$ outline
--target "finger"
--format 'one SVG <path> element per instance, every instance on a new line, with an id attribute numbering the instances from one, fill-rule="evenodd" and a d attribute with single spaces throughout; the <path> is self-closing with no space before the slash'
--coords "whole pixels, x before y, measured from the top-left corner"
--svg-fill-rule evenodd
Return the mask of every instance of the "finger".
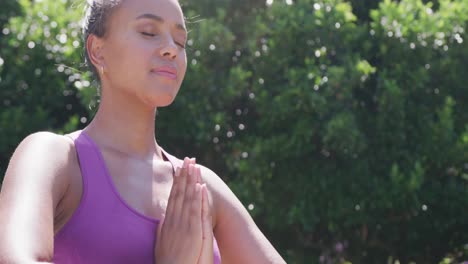
<path id="1" fill-rule="evenodd" d="M 202 250 L 199 259 L 198 264 L 210 264 L 214 262 L 213 254 L 214 242 L 214 238 L 212 228 L 212 223 L 211 212 L 208 200 L 208 192 L 207 188 L 205 184 L 203 184 L 201 189 L 202 195 L 202 230 L 203 234 L 202 239 Z"/>
<path id="2" fill-rule="evenodd" d="M 191 163 L 192 164 L 196 165 L 196 158 L 192 158 L 190 159 Z M 196 177 L 196 182 L 200 182 L 199 179 L 199 177 Z"/>
<path id="3" fill-rule="evenodd" d="M 188 166 L 189 163 L 190 165 L 190 159 L 187 157 L 185 157 L 183 163 L 183 167 L 187 168 Z"/>
<path id="4" fill-rule="evenodd" d="M 188 168 L 189 174 L 186 176 L 187 180 L 186 188 L 185 192 L 183 208 L 182 214 L 182 218 L 186 220 L 186 224 L 189 224 L 190 210 L 191 205 L 193 199 L 196 199 L 196 175 L 194 172 L 194 165 L 189 163 Z"/>
<path id="5" fill-rule="evenodd" d="M 212 228 L 212 217 L 210 205 L 209 206 L 208 191 L 205 183 L 201 186 L 202 198 L 202 219 L 203 235 L 203 239 L 207 239 L 212 238 L 213 233 Z"/>
<path id="6" fill-rule="evenodd" d="M 175 193 L 180 189 L 178 189 L 177 184 L 179 181 L 181 170 L 181 168 L 177 167 L 173 178 L 173 183 L 171 187 L 170 196 L 169 194 L 168 202 L 166 210 L 166 214 L 171 220 L 174 211 L 175 203 L 175 197 L 179 195 Z"/>
<path id="7" fill-rule="evenodd" d="M 201 184 L 202 183 L 201 178 L 200 167 L 199 165 L 195 165 L 195 173 L 197 180 L 197 182 Z"/>
<path id="8" fill-rule="evenodd" d="M 177 183 L 175 186 L 175 192 L 173 197 L 172 197 L 174 205 L 171 217 L 171 221 L 175 221 L 177 222 L 181 220 L 181 218 L 183 210 L 183 205 L 185 197 L 186 186 L 187 176 L 187 168 L 185 167 L 186 168 L 181 168 L 179 178 L 177 179 Z"/>
<path id="9" fill-rule="evenodd" d="M 193 200 L 192 198 L 190 205 L 187 209 L 188 209 L 188 215 L 187 219 L 189 220 L 188 225 L 189 229 L 192 234 L 198 234 L 201 239 L 202 233 L 202 220 L 201 216 L 202 204 L 202 198 L 201 185 L 198 183 L 196 183 L 195 192 L 195 196 Z"/>
<path id="10" fill-rule="evenodd" d="M 188 164 L 187 172 L 186 183 L 187 184 L 186 187 L 187 189 L 190 186 L 194 185 L 196 181 L 195 167 L 194 164 Z"/>

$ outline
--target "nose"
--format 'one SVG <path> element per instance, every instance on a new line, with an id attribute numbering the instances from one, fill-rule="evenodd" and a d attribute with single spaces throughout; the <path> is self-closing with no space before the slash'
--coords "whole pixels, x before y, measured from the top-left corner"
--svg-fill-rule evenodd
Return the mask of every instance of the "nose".
<path id="1" fill-rule="evenodd" d="M 177 55 L 177 45 L 173 39 L 171 38 L 173 37 L 167 37 L 162 46 L 160 50 L 160 55 L 163 57 L 170 59 L 175 59 Z"/>

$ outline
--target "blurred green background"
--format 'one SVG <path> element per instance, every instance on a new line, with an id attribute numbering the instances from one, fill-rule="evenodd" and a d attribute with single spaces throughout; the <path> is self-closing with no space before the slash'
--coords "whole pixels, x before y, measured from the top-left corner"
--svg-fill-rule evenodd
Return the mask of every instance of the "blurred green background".
<path id="1" fill-rule="evenodd" d="M 419 0 L 384 1 L 370 0 L 215 0 L 181 0 L 189 30 L 187 75 L 177 99 L 171 106 L 157 111 L 157 140 L 166 149 L 180 157 L 192 156 L 219 174 L 237 194 L 266 235 L 289 263 L 458 263 L 468 260 L 468 160 L 468 0 L 442 0 L 431 2 Z M 67 133 L 84 127 L 95 113 L 99 100 L 95 83 L 84 66 L 80 23 L 85 0 L 0 0 L 0 178 L 4 174 L 14 149 L 26 135 L 41 130 Z"/>

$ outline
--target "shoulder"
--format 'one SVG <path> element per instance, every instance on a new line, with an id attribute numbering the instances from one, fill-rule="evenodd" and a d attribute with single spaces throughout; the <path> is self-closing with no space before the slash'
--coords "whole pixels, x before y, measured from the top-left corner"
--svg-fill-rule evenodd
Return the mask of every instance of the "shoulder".
<path id="1" fill-rule="evenodd" d="M 198 164 L 200 166 L 201 170 L 202 179 L 207 185 L 210 190 L 210 192 L 217 195 L 218 199 L 219 198 L 223 197 L 224 200 L 224 194 L 225 196 L 228 189 L 230 193 L 231 192 L 228 186 L 227 185 L 215 172 L 208 168 L 202 165 Z"/>
<path id="2" fill-rule="evenodd" d="M 23 184 L 34 183 L 38 186 L 42 186 L 49 185 L 54 192 L 54 198 L 59 199 L 66 189 L 68 185 L 68 177 L 73 168 L 78 165 L 74 143 L 71 139 L 65 136 L 49 132 L 36 132 L 23 139 L 14 152 L 10 161 L 5 178 L 5 180 L 11 180 L 17 183 L 13 186 L 18 186 Z"/>
<path id="3" fill-rule="evenodd" d="M 33 144 L 39 146 L 45 146 L 57 148 L 58 147 L 72 147 L 73 145 L 73 141 L 67 137 L 66 136 L 57 134 L 52 132 L 44 131 L 39 131 L 41 132 L 36 132 L 29 135 L 25 138 L 23 140 L 20 144 L 19 146 L 24 145 L 28 145 Z"/>
<path id="4" fill-rule="evenodd" d="M 13 249 L 24 248 L 23 253 L 32 256 L 40 256 L 46 259 L 53 254 L 54 214 L 57 206 L 63 197 L 69 185 L 70 175 L 69 171 L 74 157 L 74 146 L 72 140 L 62 136 L 48 132 L 39 132 L 27 136 L 18 146 L 12 156 L 2 183 L 0 195 L 0 241 L 0 262 L 16 253 Z"/>
<path id="5" fill-rule="evenodd" d="M 215 172 L 208 168 L 202 165 L 198 165 L 201 167 L 201 173 L 203 182 L 207 185 L 209 193 L 209 199 L 212 204 L 214 221 L 215 225 L 219 224 L 223 217 L 230 213 L 235 212 L 245 212 L 244 206 L 242 204 L 226 183 Z"/>
<path id="6" fill-rule="evenodd" d="M 57 169 L 62 169 L 68 165 L 70 160 L 69 158 L 75 156 L 75 149 L 74 142 L 68 137 L 50 132 L 36 132 L 28 136 L 19 144 L 12 157 L 12 162 L 18 160 L 28 167 L 31 165 L 28 164 L 37 165 L 41 162 L 47 161 L 48 165 L 41 163 L 43 168 L 44 166 Z"/>

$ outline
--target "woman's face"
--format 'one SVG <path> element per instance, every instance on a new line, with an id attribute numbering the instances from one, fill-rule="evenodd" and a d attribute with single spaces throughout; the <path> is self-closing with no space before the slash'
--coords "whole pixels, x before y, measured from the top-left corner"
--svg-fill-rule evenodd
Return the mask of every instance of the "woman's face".
<path id="1" fill-rule="evenodd" d="M 123 0 L 121 4 L 109 18 L 108 31 L 103 41 L 102 55 L 104 60 L 105 78 L 112 90 L 103 93 L 121 92 L 125 95 L 136 97 L 148 106 L 155 107 L 169 105 L 174 99 L 181 85 L 186 71 L 187 61 L 185 47 L 187 36 L 182 10 L 176 0 Z"/>

